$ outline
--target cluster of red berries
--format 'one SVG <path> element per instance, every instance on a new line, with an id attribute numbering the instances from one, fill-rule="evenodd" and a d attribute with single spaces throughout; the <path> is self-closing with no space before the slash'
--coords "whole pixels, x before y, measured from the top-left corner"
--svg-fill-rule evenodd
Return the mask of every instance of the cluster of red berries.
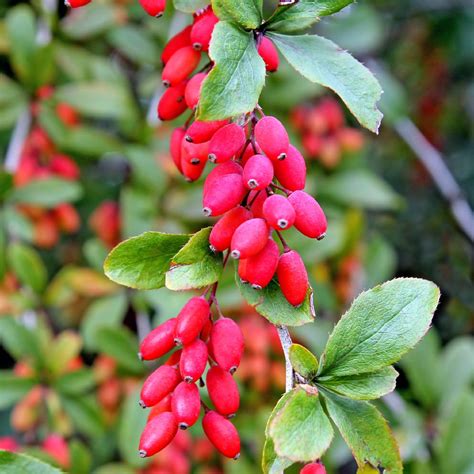
<path id="1" fill-rule="evenodd" d="M 238 411 L 240 400 L 237 384 L 232 376 L 240 364 L 244 343 L 242 334 L 238 326 L 232 319 L 221 317 L 214 322 L 211 317 L 209 300 L 201 296 L 191 298 L 175 318 L 170 319 L 155 328 L 141 343 L 139 357 L 143 360 L 153 360 L 163 356 L 178 345 L 179 349 L 172 353 L 168 360 L 149 375 L 142 387 L 140 398 L 140 406 L 152 408 L 140 440 L 139 449 L 140 456 L 144 457 L 151 456 L 165 448 L 176 436 L 178 429 L 187 429 L 198 421 L 202 407 L 205 413 L 202 420 L 202 425 L 206 435 L 219 452 L 230 458 L 237 458 L 240 453 L 240 439 L 236 429 L 229 419 Z M 209 397 L 215 409 L 211 410 L 201 400 L 201 396 L 197 383 L 204 387 L 203 375 L 208 363 L 210 367 L 206 375 L 205 383 Z"/>
<path id="2" fill-rule="evenodd" d="M 308 157 L 318 159 L 322 164 L 328 168 L 334 168 L 340 161 L 344 152 L 357 152 L 363 147 L 364 141 L 363 135 L 359 130 L 347 126 L 342 108 L 336 100 L 331 98 L 326 98 L 315 104 L 298 106 L 292 111 L 291 118 L 292 123 L 301 135 L 302 144 L 306 154 Z"/>

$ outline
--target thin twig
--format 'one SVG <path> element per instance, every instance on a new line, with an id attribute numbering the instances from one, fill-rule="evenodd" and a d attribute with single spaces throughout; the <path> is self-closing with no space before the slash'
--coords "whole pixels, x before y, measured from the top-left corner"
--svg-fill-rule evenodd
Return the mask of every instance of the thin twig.
<path id="1" fill-rule="evenodd" d="M 289 349 L 292 344 L 292 340 L 289 332 L 286 326 L 276 326 L 285 357 L 286 375 L 286 392 L 290 391 L 293 387 L 293 368 L 289 356 Z"/>

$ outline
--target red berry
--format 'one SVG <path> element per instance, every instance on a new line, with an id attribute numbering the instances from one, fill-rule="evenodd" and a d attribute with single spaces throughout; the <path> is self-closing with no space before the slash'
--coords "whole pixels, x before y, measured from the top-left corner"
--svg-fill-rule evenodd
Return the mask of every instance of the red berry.
<path id="1" fill-rule="evenodd" d="M 294 225 L 301 233 L 311 238 L 322 239 L 325 235 L 327 228 L 327 221 L 324 213 L 321 207 L 313 197 L 303 191 L 295 191 L 287 198 L 295 210 L 296 216 Z"/>
<path id="2" fill-rule="evenodd" d="M 203 194 L 204 194 L 216 184 L 214 183 L 218 183 L 221 177 L 230 174 L 237 174 L 241 175 L 243 171 L 241 166 L 237 163 L 233 161 L 228 162 L 224 163 L 217 166 L 210 172 L 206 179 L 204 183 Z"/>
<path id="3" fill-rule="evenodd" d="M 238 325 L 231 318 L 220 318 L 213 326 L 211 333 L 209 345 L 214 360 L 223 370 L 234 373 L 240 363 L 244 346 L 244 341 L 242 333 Z"/>
<path id="4" fill-rule="evenodd" d="M 243 128 L 234 123 L 227 124 L 215 133 L 211 139 L 209 149 L 209 153 L 208 157 L 211 162 L 216 163 L 222 163 L 227 161 L 234 157 L 241 150 L 245 143 L 246 138 Z"/>
<path id="5" fill-rule="evenodd" d="M 191 46 L 190 38 L 190 34 L 192 26 L 193 25 L 189 25 L 182 30 L 170 39 L 167 43 L 163 50 L 161 57 L 162 62 L 165 64 L 171 57 L 176 51 L 186 46 Z"/>
<path id="6" fill-rule="evenodd" d="M 277 272 L 278 278 L 282 292 L 289 303 L 294 306 L 298 306 L 305 300 L 309 285 L 307 272 L 303 261 L 300 255 L 296 251 L 292 250 L 281 255 L 278 263 Z"/>
<path id="7" fill-rule="evenodd" d="M 205 369 L 208 357 L 208 352 L 206 344 L 201 339 L 196 339 L 194 342 L 184 347 L 182 353 L 180 363 L 180 373 L 186 383 L 194 382 L 201 377 Z"/>
<path id="8" fill-rule="evenodd" d="M 236 259 L 240 258 L 245 259 L 259 253 L 266 245 L 269 233 L 269 229 L 264 219 L 260 218 L 253 218 L 241 224 L 235 231 L 231 240 L 231 256 Z"/>
<path id="9" fill-rule="evenodd" d="M 219 20 L 215 14 L 210 10 L 197 18 L 192 28 L 191 33 L 191 42 L 193 47 L 197 50 L 208 51 L 211 38 L 213 30 L 215 25 Z"/>
<path id="10" fill-rule="evenodd" d="M 78 213 L 72 205 L 68 203 L 61 203 L 53 210 L 54 218 L 59 228 L 63 231 L 67 233 L 72 233 L 77 232 L 80 226 L 80 218 Z"/>
<path id="11" fill-rule="evenodd" d="M 281 195 L 275 194 L 266 199 L 263 205 L 263 213 L 264 217 L 270 226 L 278 230 L 284 230 L 289 228 L 294 224 L 296 215 L 293 207 L 287 198 Z"/>
<path id="12" fill-rule="evenodd" d="M 177 320 L 176 318 L 172 318 L 159 325 L 148 334 L 141 343 L 140 346 L 139 358 L 143 360 L 152 360 L 161 357 L 168 352 L 174 347 L 174 333 Z"/>
<path id="13" fill-rule="evenodd" d="M 181 146 L 181 163 L 185 160 L 194 165 L 197 165 L 203 162 L 207 162 L 207 157 L 209 145 L 209 142 L 205 142 L 197 144 L 188 142 L 184 139 Z"/>
<path id="14" fill-rule="evenodd" d="M 314 463 L 308 464 L 301 469 L 300 474 L 326 474 L 326 470 L 323 464 L 319 463 L 320 462 L 316 462 Z"/>
<path id="15" fill-rule="evenodd" d="M 245 195 L 246 191 L 240 174 L 231 173 L 221 177 L 211 186 L 206 188 L 203 195 L 203 212 L 205 216 L 218 216 L 223 214 L 235 207 L 241 202 Z"/>
<path id="16" fill-rule="evenodd" d="M 241 205 L 228 211 L 214 226 L 211 232 L 209 239 L 210 244 L 215 251 L 224 251 L 230 247 L 232 237 L 236 229 L 244 222 L 252 217 L 252 213 Z"/>
<path id="17" fill-rule="evenodd" d="M 209 302 L 203 297 L 192 297 L 186 304 L 179 313 L 177 317 L 174 340 L 176 344 L 187 345 L 194 341 L 199 335 L 204 325 L 209 318 Z"/>
<path id="18" fill-rule="evenodd" d="M 216 409 L 217 412 L 222 415 L 228 417 L 235 415 L 239 407 L 240 401 L 239 393 L 237 384 L 231 374 L 218 366 L 213 366 L 208 372 L 206 378 L 206 384 L 209 396 Z"/>
<path id="19" fill-rule="evenodd" d="M 168 395 L 155 405 L 152 407 L 148 416 L 147 421 L 151 421 L 154 417 L 155 418 L 162 413 L 171 411 L 171 404 L 172 396 L 173 395 L 169 394 Z"/>
<path id="20" fill-rule="evenodd" d="M 274 173 L 272 162 L 264 155 L 253 155 L 246 163 L 244 167 L 243 176 L 244 183 L 249 189 L 258 190 L 265 189 L 272 181 Z"/>
<path id="21" fill-rule="evenodd" d="M 49 164 L 49 168 L 52 173 L 60 176 L 68 180 L 77 180 L 80 175 L 80 170 L 78 166 L 69 156 L 60 154 L 55 154 L 52 158 Z"/>
<path id="22" fill-rule="evenodd" d="M 256 123 L 254 131 L 257 142 L 265 154 L 272 160 L 278 160 L 285 159 L 288 151 L 289 143 L 288 135 L 282 123 L 274 117 L 270 116 L 265 116 Z"/>
<path id="23" fill-rule="evenodd" d="M 140 438 L 139 447 L 139 453 L 140 457 L 148 457 L 157 453 L 169 445 L 176 435 L 178 428 L 178 424 L 175 415 L 170 412 L 166 412 L 157 416 L 147 423 Z"/>
<path id="24" fill-rule="evenodd" d="M 279 259 L 279 249 L 277 244 L 272 239 L 268 239 L 267 243 L 263 250 L 257 254 L 243 261 L 247 262 L 243 265 L 242 270 L 243 275 L 240 274 L 241 270 L 240 263 L 239 261 L 239 276 L 245 281 L 249 282 L 254 289 L 261 289 L 267 286 L 272 279 L 276 271 Z"/>
<path id="25" fill-rule="evenodd" d="M 147 14 L 154 17 L 161 17 L 166 7 L 166 0 L 139 0 L 139 2 L 142 7 Z"/>
<path id="26" fill-rule="evenodd" d="M 240 454 L 240 439 L 237 430 L 231 422 L 214 411 L 209 411 L 203 418 L 202 424 L 205 434 L 218 451 L 225 456 L 229 458 L 237 459 Z"/>
<path id="27" fill-rule="evenodd" d="M 168 365 L 162 365 L 148 376 L 143 385 L 140 396 L 140 405 L 143 407 L 150 407 L 155 405 L 159 402 L 175 388 L 181 380 L 178 370 Z"/>
<path id="28" fill-rule="evenodd" d="M 186 79 L 194 70 L 200 62 L 201 54 L 190 46 L 186 46 L 179 49 L 170 57 L 162 71 L 162 80 L 165 87 L 177 85 Z M 184 90 L 183 92 L 183 98 L 184 96 Z"/>
<path id="29" fill-rule="evenodd" d="M 201 339 L 206 342 L 207 342 L 210 336 L 211 331 L 213 326 L 213 321 L 209 318 L 206 322 L 200 334 L 200 339 Z"/>
<path id="30" fill-rule="evenodd" d="M 238 265 L 238 274 L 240 279 L 242 283 L 248 283 L 247 270 L 247 263 L 249 259 L 240 259 Z"/>
<path id="31" fill-rule="evenodd" d="M 254 217 L 263 217 L 263 205 L 266 200 L 268 196 L 266 190 L 255 190 L 250 192 L 247 201 L 250 205 L 250 209 Z"/>
<path id="32" fill-rule="evenodd" d="M 172 353 L 170 357 L 166 360 L 165 364 L 171 366 L 175 368 L 178 368 L 182 352 L 182 350 L 180 349 Z"/>
<path id="33" fill-rule="evenodd" d="M 287 156 L 284 160 L 277 160 L 274 164 L 275 175 L 282 186 L 292 191 L 300 190 L 304 189 L 306 180 L 306 164 L 304 159 L 300 152 L 292 145 L 289 144 Z"/>
<path id="34" fill-rule="evenodd" d="M 69 127 L 73 127 L 77 125 L 80 121 L 79 115 L 73 107 L 66 103 L 61 102 L 56 105 L 55 110 L 57 115 L 64 124 Z M 354 129 L 348 129 L 351 130 L 356 130 Z"/>
<path id="35" fill-rule="evenodd" d="M 197 143 L 201 143 L 210 140 L 214 134 L 222 127 L 228 123 L 228 120 L 221 120 L 217 121 L 210 121 L 206 122 L 200 121 L 194 121 L 188 129 L 186 135 L 185 139 L 190 142 Z"/>
<path id="36" fill-rule="evenodd" d="M 78 8 L 86 5 L 90 3 L 92 1 L 90 0 L 65 0 L 65 5 L 68 7 L 74 8 Z"/>
<path id="37" fill-rule="evenodd" d="M 181 161 L 181 150 L 182 142 L 184 141 L 185 131 L 184 127 L 179 127 L 174 129 L 171 135 L 170 140 L 170 153 L 174 163 L 180 172 L 182 172 Z"/>
<path id="38" fill-rule="evenodd" d="M 206 161 L 201 159 L 199 163 L 192 163 L 186 159 L 182 159 L 181 161 L 182 173 L 186 180 L 190 182 L 197 180 L 202 174 L 206 165 Z"/>
<path id="39" fill-rule="evenodd" d="M 161 97 L 158 104 L 157 111 L 159 119 L 163 121 L 172 120 L 181 115 L 187 108 L 184 98 L 185 83 L 183 82 L 173 87 L 168 88 Z"/>
<path id="40" fill-rule="evenodd" d="M 246 147 L 242 156 L 241 162 L 242 166 L 246 166 L 245 165 L 250 158 L 256 154 L 262 154 L 261 149 L 257 146 L 255 146 L 255 150 L 252 143 L 249 143 Z"/>
<path id="41" fill-rule="evenodd" d="M 261 56 L 265 63 L 266 69 L 269 72 L 273 72 L 277 71 L 279 64 L 279 59 L 278 52 L 276 48 L 271 40 L 264 36 L 263 36 L 258 47 L 258 54 Z"/>
<path id="42" fill-rule="evenodd" d="M 181 382 L 176 388 L 173 393 L 171 405 L 172 407 L 172 411 L 175 415 L 180 429 L 186 429 L 195 424 L 199 417 L 200 413 L 201 403 L 199 391 L 198 387 L 194 384 L 183 382 Z"/>
<path id="43" fill-rule="evenodd" d="M 206 73 L 202 72 L 193 76 L 188 82 L 186 86 L 185 93 L 185 100 L 187 105 L 190 109 L 194 109 L 197 105 L 199 100 L 200 92 L 202 84 L 207 75 Z"/>

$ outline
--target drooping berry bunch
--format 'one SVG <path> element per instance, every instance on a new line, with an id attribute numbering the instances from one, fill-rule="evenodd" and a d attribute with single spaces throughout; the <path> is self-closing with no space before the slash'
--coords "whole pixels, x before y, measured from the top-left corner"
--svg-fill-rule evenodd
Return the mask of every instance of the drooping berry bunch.
<path id="1" fill-rule="evenodd" d="M 157 327 L 141 342 L 139 355 L 142 360 L 154 360 L 163 356 L 177 347 L 166 362 L 149 375 L 143 385 L 140 402 L 142 407 L 152 409 L 140 440 L 139 451 L 142 457 L 150 456 L 160 451 L 172 442 L 179 429 L 187 429 L 197 422 L 203 408 L 204 414 L 202 424 L 205 433 L 217 450 L 228 458 L 237 458 L 240 453 L 240 439 L 236 429 L 229 419 L 234 416 L 239 407 L 240 399 L 237 385 L 232 375 L 238 368 L 242 355 L 244 343 L 242 334 L 237 324 L 231 319 L 220 316 L 217 320 L 213 321 L 210 310 L 210 304 L 215 296 L 211 293 L 209 300 L 203 296 L 191 298 L 176 317 L 168 320 Z M 214 407 L 213 411 L 202 401 L 198 384 L 207 387 L 207 392 Z M 202 378 L 208 364 L 209 366 L 204 382 Z"/>

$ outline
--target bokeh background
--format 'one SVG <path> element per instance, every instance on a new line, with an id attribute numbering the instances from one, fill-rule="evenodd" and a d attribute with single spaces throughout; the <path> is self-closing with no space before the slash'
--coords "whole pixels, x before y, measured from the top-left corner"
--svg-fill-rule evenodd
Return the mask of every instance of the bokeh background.
<path id="1" fill-rule="evenodd" d="M 147 230 L 192 232 L 209 223 L 200 213 L 201 182 L 187 185 L 173 167 L 167 149 L 172 124 L 159 124 L 155 116 L 156 101 L 160 94 L 160 54 L 166 39 L 191 20 L 170 10 L 161 20 L 148 19 L 134 0 L 96 0 L 88 7 L 72 12 L 52 1 L 0 2 L 0 154 L 3 158 L 0 186 L 0 448 L 26 452 L 73 473 L 118 474 L 257 473 L 266 419 L 284 389 L 284 368 L 281 350 L 273 328 L 244 305 L 229 273 L 225 273 L 220 295 L 224 312 L 240 320 L 247 342 L 245 359 L 237 374 L 243 401 L 236 423 L 243 437 L 243 455 L 238 462 L 223 462 L 202 436 L 199 426 L 182 435 L 151 462 L 138 459 L 136 445 L 147 415 L 137 405 L 137 391 L 149 368 L 136 359 L 138 341 L 157 323 L 176 314 L 188 296 L 163 289 L 145 292 L 129 291 L 108 281 L 101 271 L 106 253 L 119 241 Z M 433 280 L 441 287 L 442 299 L 429 334 L 399 365 L 398 389 L 378 403 L 394 428 L 408 474 L 474 474 L 474 345 L 474 297 L 472 248 L 474 193 L 474 8 L 465 0 L 362 1 L 317 24 L 314 30 L 341 45 L 374 70 L 385 88 L 382 106 L 385 118 L 378 137 L 360 129 L 339 100 L 299 77 L 282 62 L 279 71 L 268 78 L 261 102 L 267 114 L 275 114 L 287 124 L 291 137 L 308 159 L 309 189 L 324 207 L 330 220 L 327 238 L 318 245 L 290 236 L 291 243 L 304 254 L 316 296 L 317 323 L 292 332 L 295 338 L 319 354 L 332 327 L 359 291 L 396 276 L 416 276 Z M 324 460 L 330 473 L 354 473 L 356 468 L 342 439 L 336 439 Z"/>

